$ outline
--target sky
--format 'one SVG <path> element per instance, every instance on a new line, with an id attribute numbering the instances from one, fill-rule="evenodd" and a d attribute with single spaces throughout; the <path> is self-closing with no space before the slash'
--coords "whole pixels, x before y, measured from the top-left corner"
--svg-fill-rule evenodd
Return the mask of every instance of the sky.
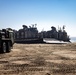
<path id="1" fill-rule="evenodd" d="M 33 24 L 37 24 L 37 28 L 39 31 L 46 30 L 44 31 L 51 30 L 51 26 L 55 26 L 58 30 L 58 25 L 59 27 L 63 27 L 63 25 L 65 25 L 65 29 L 67 33 L 70 37 L 76 37 L 76 0 L 0 0 L 0 29 L 6 28 L 10 28 L 18 30 L 23 27 L 21 26 L 24 25 L 31 26 Z"/>

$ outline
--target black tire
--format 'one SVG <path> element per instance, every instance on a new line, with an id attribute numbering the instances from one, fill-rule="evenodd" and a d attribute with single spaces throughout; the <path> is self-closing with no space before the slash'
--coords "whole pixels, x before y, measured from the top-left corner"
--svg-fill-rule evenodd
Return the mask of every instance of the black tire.
<path id="1" fill-rule="evenodd" d="M 6 45 L 6 52 L 10 52 L 11 50 L 10 42 L 7 42 Z"/>
<path id="2" fill-rule="evenodd" d="M 0 52 L 2 53 L 6 53 L 6 42 L 2 42 L 1 47 L 1 51 Z"/>

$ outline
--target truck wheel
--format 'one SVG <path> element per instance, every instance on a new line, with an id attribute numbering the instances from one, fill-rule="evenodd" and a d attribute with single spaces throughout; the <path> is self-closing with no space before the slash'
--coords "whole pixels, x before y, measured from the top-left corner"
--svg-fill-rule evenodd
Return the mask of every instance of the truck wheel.
<path id="1" fill-rule="evenodd" d="M 6 52 L 10 52 L 11 48 L 10 46 L 10 42 L 7 42 L 6 45 Z"/>
<path id="2" fill-rule="evenodd" d="M 2 42 L 1 51 L 1 53 L 5 53 L 6 51 L 6 43 L 4 42 Z"/>
<path id="3" fill-rule="evenodd" d="M 10 52 L 11 50 L 10 42 L 7 42 L 6 45 L 6 52 Z"/>

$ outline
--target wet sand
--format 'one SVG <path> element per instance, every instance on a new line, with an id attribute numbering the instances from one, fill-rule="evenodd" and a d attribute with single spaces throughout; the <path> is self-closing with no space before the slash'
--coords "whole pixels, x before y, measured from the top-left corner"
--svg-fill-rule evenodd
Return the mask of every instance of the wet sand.
<path id="1" fill-rule="evenodd" d="M 11 52 L 10 53 L 0 54 L 0 75 L 76 75 L 76 43 L 62 44 L 19 44 L 15 43 L 13 48 Z"/>

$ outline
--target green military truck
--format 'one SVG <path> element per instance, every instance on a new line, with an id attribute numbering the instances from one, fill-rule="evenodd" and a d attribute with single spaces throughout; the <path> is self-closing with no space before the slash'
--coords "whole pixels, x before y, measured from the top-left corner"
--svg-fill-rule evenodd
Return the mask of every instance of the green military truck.
<path id="1" fill-rule="evenodd" d="M 12 47 L 13 47 L 14 41 L 14 34 L 13 30 L 8 28 L 9 29 L 4 29 L 0 30 L 0 53 L 3 53 L 10 52 Z"/>

